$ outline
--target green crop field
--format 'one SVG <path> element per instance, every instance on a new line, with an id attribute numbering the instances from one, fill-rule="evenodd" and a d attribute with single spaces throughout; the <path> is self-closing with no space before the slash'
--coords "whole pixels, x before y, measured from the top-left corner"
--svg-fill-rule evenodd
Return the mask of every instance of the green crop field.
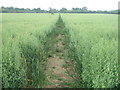
<path id="1" fill-rule="evenodd" d="M 87 87 L 102 88 L 106 88 L 112 87 L 118 84 L 118 24 L 117 19 L 118 21 L 118 16 L 116 15 L 109 15 L 97 14 L 99 15 L 91 14 L 79 14 L 81 15 L 74 14 L 68 15 L 64 14 L 63 17 L 63 19 L 69 29 L 71 40 L 70 46 L 71 48 L 73 47 L 76 49 L 71 53 L 73 54 L 77 57 L 75 61 L 78 71 L 80 74 L 84 82 L 86 83 Z M 80 69 L 80 66 L 82 66 L 82 69 Z M 79 84 L 79 81 L 78 82 Z"/>
<path id="2" fill-rule="evenodd" d="M 43 44 L 45 35 L 51 31 L 51 29 L 53 26 L 57 19 L 57 15 L 52 16 L 49 14 L 25 14 L 19 13 L 21 14 L 16 14 L 12 13 L 14 14 L 2 14 L 2 20 L 3 18 L 2 25 L 2 58 L 2 67 L 3 85 L 5 87 L 24 87 L 24 85 L 26 85 L 25 87 L 30 84 L 31 88 L 32 86 L 41 87 L 36 85 L 36 84 L 41 85 L 42 79 L 44 77 L 40 69 L 40 62 L 39 58 L 41 57 L 41 58 L 43 57 L 38 55 L 40 54 L 41 56 L 44 52 L 43 47 L 44 49 Z M 36 83 L 31 83 L 34 82 Z"/>
<path id="3" fill-rule="evenodd" d="M 3 88 L 37 88 L 46 87 L 47 79 L 46 81 L 47 76 L 45 71 L 47 66 L 48 67 L 46 63 L 51 60 L 51 57 L 54 57 L 52 63 L 54 63 L 54 59 L 56 59 L 55 54 L 51 55 L 48 53 L 52 51 L 57 55 L 62 53 L 61 58 L 66 62 L 71 61 L 73 66 L 69 68 L 75 68 L 75 72 L 71 75 L 76 77 L 71 80 L 76 83 L 70 84 L 69 82 L 69 87 L 80 88 L 114 88 L 118 87 L 119 83 L 118 74 L 118 17 L 115 13 L 114 15 L 110 14 L 60 14 L 62 15 L 57 14 L 51 15 L 52 14 L 28 13 L 2 13 L 2 33 L 0 30 L 0 37 L 2 34 L 2 76 L 0 73 L 0 77 L 2 77 L 2 84 Z M 51 47 L 58 41 L 58 48 L 54 51 L 54 47 Z M 55 63 L 53 69 L 60 65 Z M 60 72 L 64 70 L 61 69 L 56 69 Z M 60 39 L 54 42 L 54 38 L 55 39 L 59 38 Z M 70 67 L 66 64 L 67 65 L 63 67 Z M 66 50 L 67 54 L 63 52 Z M 53 81 L 51 80 L 52 84 L 54 84 Z M 62 41 L 63 45 L 60 44 Z M 68 74 L 70 71 L 68 69 Z M 59 31 L 56 30 L 61 30 L 61 32 Z M 50 43 L 52 43 L 51 45 L 50 47 Z M 63 79 L 58 79 L 61 80 Z"/>

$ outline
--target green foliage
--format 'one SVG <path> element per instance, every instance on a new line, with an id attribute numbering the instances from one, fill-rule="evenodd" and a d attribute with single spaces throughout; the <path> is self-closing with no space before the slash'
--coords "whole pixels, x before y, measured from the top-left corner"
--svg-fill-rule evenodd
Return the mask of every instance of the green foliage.
<path id="1" fill-rule="evenodd" d="M 79 87 L 85 87 L 90 88 L 88 87 L 99 88 L 112 88 L 118 85 L 118 55 L 117 57 L 118 49 L 118 41 L 117 16 L 115 15 L 106 15 L 101 14 L 97 15 L 93 14 L 71 14 L 65 15 L 67 14 L 62 14 L 63 19 L 66 24 L 66 27 L 70 30 L 66 29 L 61 31 L 61 28 L 64 28 L 65 26 L 62 22 L 63 22 L 60 16 L 59 20 L 61 21 L 57 23 L 56 22 L 57 28 L 53 26 L 57 19 L 57 15 L 45 14 L 24 14 L 21 13 L 17 14 L 2 14 L 3 16 L 3 31 L 1 32 L 0 30 L 0 35 L 2 34 L 2 53 L 2 67 L 2 76 L 1 74 L 3 81 L 3 87 L 6 88 L 10 88 L 39 87 L 43 87 L 45 79 L 45 76 L 43 72 L 44 68 L 44 64 L 47 59 L 47 57 L 51 55 L 51 52 L 47 52 L 53 48 L 50 48 L 54 42 L 50 39 L 56 37 L 54 36 L 60 34 L 64 34 L 66 38 L 65 39 L 65 44 L 69 50 L 70 56 L 75 62 L 76 70 L 79 77 L 79 78 L 76 79 L 76 82 L 74 86 Z M 58 52 L 64 48 L 57 48 Z"/>
<path id="2" fill-rule="evenodd" d="M 1 82 L 2 75 L 2 14 L 0 14 L 0 80 Z M 1 83 L 0 84 L 1 86 Z"/>
<path id="3" fill-rule="evenodd" d="M 57 20 L 57 16 L 55 14 L 53 18 L 53 16 L 49 14 L 23 14 L 19 13 L 21 14 L 1 14 L 3 15 L 3 19 L 2 24 L 3 22 L 3 27 L 2 38 L 3 36 L 2 42 L 3 40 L 2 47 L 2 74 L 3 84 L 3 88 L 23 88 L 30 87 L 28 88 L 38 87 L 42 87 L 43 83 L 44 85 L 44 80 L 45 76 L 41 65 L 46 59 L 44 51 L 44 42 L 43 42 L 46 35 L 48 33 L 52 30 L 51 29 L 56 21 Z"/>
<path id="4" fill-rule="evenodd" d="M 59 10 L 58 10 L 54 8 L 49 8 L 49 12 L 48 10 L 41 10 L 41 8 L 34 8 L 32 9 L 28 8 L 24 9 L 26 8 L 21 8 L 7 7 L 3 7 L 3 5 L 0 9 L 0 12 L 5 13 L 52 13 L 52 14 L 60 12 L 61 13 L 101 13 L 112 14 L 116 14 L 120 13 L 119 10 L 104 11 L 100 10 L 95 11 L 91 10 L 87 10 L 89 9 L 87 7 L 77 8 L 73 8 L 70 10 L 65 9 L 67 8 L 62 8 Z"/>
<path id="5" fill-rule="evenodd" d="M 98 88 L 112 88 L 118 85 L 118 37 L 117 20 L 117 16 L 115 15 L 101 15 L 103 14 L 97 15 L 91 14 L 87 15 L 83 14 L 73 14 L 67 15 L 63 14 L 62 16 L 64 21 L 69 29 L 70 39 L 71 40 L 69 46 L 71 51 L 71 57 L 73 56 L 75 61 L 76 69 L 78 74 L 81 79 L 77 80 L 78 87 L 81 87 L 82 82 L 83 83 L 82 87 L 86 87 L 91 88 L 89 87 Z"/>

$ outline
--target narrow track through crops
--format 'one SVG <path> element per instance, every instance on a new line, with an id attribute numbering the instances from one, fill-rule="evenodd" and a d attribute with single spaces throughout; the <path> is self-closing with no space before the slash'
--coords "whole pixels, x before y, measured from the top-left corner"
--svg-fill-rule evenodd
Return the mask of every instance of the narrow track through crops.
<path id="1" fill-rule="evenodd" d="M 68 66 L 68 62 L 70 62 L 70 59 L 68 54 L 67 41 L 66 42 L 67 36 L 67 32 L 64 24 L 60 16 L 56 24 L 54 29 L 52 30 L 54 31 L 50 33 L 52 34 L 48 36 L 51 36 L 47 38 L 49 38 L 48 43 L 49 44 L 47 44 L 49 48 L 48 53 L 49 53 L 45 72 L 46 73 L 47 81 L 48 82 L 46 86 L 45 84 L 45 88 L 56 88 L 71 87 L 72 83 L 73 83 L 73 79 L 69 73 L 71 72 L 67 70 L 71 70 L 72 69 Z M 70 63 L 69 64 L 70 66 Z"/>

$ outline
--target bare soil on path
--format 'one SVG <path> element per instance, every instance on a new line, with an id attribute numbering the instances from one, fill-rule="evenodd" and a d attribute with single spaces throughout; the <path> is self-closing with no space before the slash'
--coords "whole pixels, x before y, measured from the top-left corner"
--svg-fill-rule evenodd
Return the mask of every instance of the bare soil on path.
<path id="1" fill-rule="evenodd" d="M 58 31 L 59 32 L 55 31 L 55 35 L 52 37 L 51 38 L 51 42 L 50 40 L 48 47 L 49 45 L 50 51 L 50 56 L 48 57 L 45 73 L 47 78 L 46 78 L 48 82 L 46 86 L 45 84 L 45 88 L 70 88 L 71 83 L 74 83 L 72 76 L 71 77 L 70 72 L 73 73 L 74 71 L 74 69 L 70 67 L 68 67 L 68 63 L 72 66 L 72 65 L 73 64 L 66 61 L 71 61 L 67 59 L 71 59 L 68 56 L 68 48 L 67 50 L 65 39 L 66 37 L 64 33 L 65 28 L 64 23 L 62 21 L 58 20 L 58 24 L 57 22 L 55 30 L 60 30 Z M 63 33 L 61 33 L 62 31 Z"/>

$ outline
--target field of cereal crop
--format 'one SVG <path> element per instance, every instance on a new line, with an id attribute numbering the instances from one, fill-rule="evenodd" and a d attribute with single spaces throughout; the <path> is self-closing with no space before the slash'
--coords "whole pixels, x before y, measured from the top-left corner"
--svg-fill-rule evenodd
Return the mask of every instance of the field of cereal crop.
<path id="1" fill-rule="evenodd" d="M 2 36 L 2 75 L 0 75 L 2 78 L 2 87 L 5 88 L 63 88 L 113 88 L 117 87 L 119 83 L 118 80 L 118 15 L 106 14 L 60 14 L 62 15 L 56 14 L 52 15 L 48 14 L 17 13 L 2 13 L 2 33 L 0 32 Z"/>

